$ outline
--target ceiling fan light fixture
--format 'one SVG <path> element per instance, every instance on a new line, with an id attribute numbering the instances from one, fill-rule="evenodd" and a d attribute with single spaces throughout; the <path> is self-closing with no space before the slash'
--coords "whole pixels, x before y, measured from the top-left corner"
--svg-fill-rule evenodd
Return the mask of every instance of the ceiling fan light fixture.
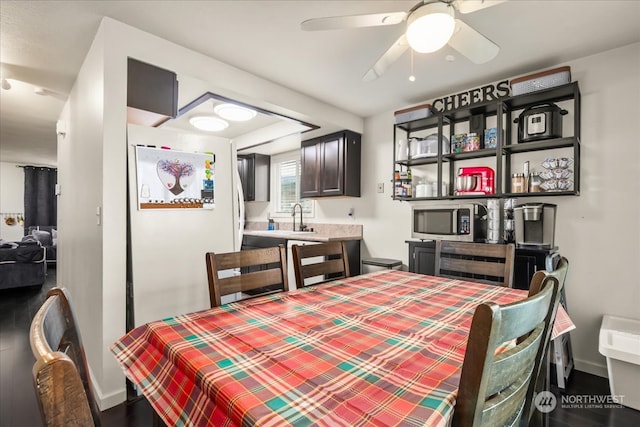
<path id="1" fill-rule="evenodd" d="M 413 50 L 422 53 L 429 53 L 437 51 L 445 45 L 451 37 L 455 29 L 454 8 L 445 3 L 438 2 L 424 5 L 413 12 L 408 18 L 406 36 L 409 44 Z"/>
<path id="2" fill-rule="evenodd" d="M 258 113 L 254 110 L 247 108 L 231 103 L 222 103 L 224 104 L 219 104 L 214 107 L 214 112 L 221 117 L 227 120 L 234 121 L 247 121 L 253 119 Z"/>
<path id="3" fill-rule="evenodd" d="M 221 131 L 225 129 L 229 126 L 228 122 L 212 115 L 197 115 L 189 118 L 189 123 L 196 128 L 200 130 L 211 132 L 216 132 Z"/>

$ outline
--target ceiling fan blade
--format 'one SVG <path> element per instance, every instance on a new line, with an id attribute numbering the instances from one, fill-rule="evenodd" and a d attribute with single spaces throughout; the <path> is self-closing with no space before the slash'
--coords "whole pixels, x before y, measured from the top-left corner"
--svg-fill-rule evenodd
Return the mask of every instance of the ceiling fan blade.
<path id="1" fill-rule="evenodd" d="M 404 33 L 380 58 L 367 73 L 363 76 L 362 81 L 365 82 L 369 82 L 374 80 L 381 76 L 409 47 L 406 37 Z"/>
<path id="2" fill-rule="evenodd" d="M 455 0 L 454 4 L 456 8 L 460 13 L 465 14 L 470 13 L 499 4 L 507 0 Z"/>
<path id="3" fill-rule="evenodd" d="M 315 31 L 358 28 L 365 27 L 377 26 L 394 25 L 402 22 L 406 20 L 408 14 L 405 12 L 392 12 L 390 13 L 369 14 L 331 17 L 317 18 L 306 20 L 301 23 L 301 29 L 307 31 Z"/>
<path id="4" fill-rule="evenodd" d="M 495 58 L 500 50 L 499 46 L 494 43 L 483 35 L 478 32 L 459 19 L 456 19 L 456 27 L 453 34 L 448 43 L 451 47 L 466 57 L 475 64 L 483 64 Z"/>

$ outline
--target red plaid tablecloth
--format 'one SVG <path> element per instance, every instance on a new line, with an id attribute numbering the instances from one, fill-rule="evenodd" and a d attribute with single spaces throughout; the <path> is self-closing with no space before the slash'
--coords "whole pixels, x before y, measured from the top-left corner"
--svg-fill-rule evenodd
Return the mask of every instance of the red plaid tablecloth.
<path id="1" fill-rule="evenodd" d="M 525 291 L 390 270 L 385 270 L 312 287 L 243 301 L 208 310 L 157 321 L 137 328 L 114 343 L 111 349 L 131 380 L 136 383 L 167 425 L 208 426 L 259 425 L 263 426 L 306 425 L 342 426 L 433 426 L 446 425 L 452 413 L 468 334 L 474 309 L 481 302 L 509 303 L 527 296 Z M 562 309 L 558 314 L 562 328 L 561 333 L 574 327 Z"/>

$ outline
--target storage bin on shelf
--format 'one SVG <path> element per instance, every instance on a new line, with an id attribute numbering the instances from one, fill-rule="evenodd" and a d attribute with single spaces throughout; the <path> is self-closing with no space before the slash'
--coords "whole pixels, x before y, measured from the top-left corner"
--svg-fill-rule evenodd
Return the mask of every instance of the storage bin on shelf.
<path id="1" fill-rule="evenodd" d="M 635 409 L 640 410 L 640 363 L 640 320 L 604 315 L 602 322 L 599 337 L 599 352 L 606 357 L 609 380 L 612 395 L 622 400 L 618 403 Z"/>
<path id="2" fill-rule="evenodd" d="M 432 116 L 431 104 L 424 104 L 416 106 L 394 112 L 395 122 L 397 124 L 404 123 L 425 118 Z"/>
<path id="3" fill-rule="evenodd" d="M 551 88 L 569 83 L 571 82 L 570 66 L 564 66 L 516 78 L 510 81 L 512 96 L 520 95 Z"/>

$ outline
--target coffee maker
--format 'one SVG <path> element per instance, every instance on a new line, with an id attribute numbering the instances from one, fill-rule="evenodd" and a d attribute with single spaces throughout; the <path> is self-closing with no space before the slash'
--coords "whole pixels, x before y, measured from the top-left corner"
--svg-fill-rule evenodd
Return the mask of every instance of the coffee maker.
<path id="1" fill-rule="evenodd" d="M 516 247 L 522 248 L 545 249 L 554 249 L 556 211 L 557 205 L 553 204 L 537 203 L 529 203 L 514 207 L 515 227 L 515 235 Z"/>
<path id="2" fill-rule="evenodd" d="M 476 167 L 460 167 L 456 179 L 456 195 L 484 195 L 495 194 L 495 173 L 492 168 L 483 166 L 478 166 Z"/>

